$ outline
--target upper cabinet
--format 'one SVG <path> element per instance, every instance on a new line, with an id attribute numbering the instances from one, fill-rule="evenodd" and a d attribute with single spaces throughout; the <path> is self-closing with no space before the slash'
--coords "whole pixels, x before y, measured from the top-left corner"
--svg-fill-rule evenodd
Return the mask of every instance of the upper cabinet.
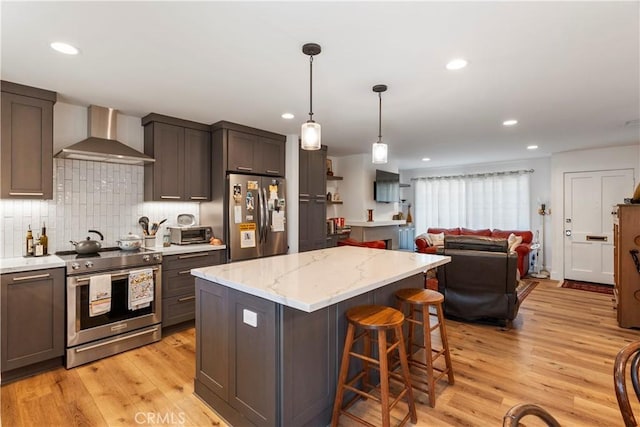
<path id="1" fill-rule="evenodd" d="M 53 106 L 57 99 L 57 93 L 4 81 L 1 81 L 1 182 L 1 198 L 12 198 L 52 199 L 53 195 Z"/>
<path id="2" fill-rule="evenodd" d="M 215 142 L 216 138 L 226 154 L 226 171 L 264 175 L 285 176 L 285 150 L 286 136 L 245 126 L 223 121 L 212 125 L 212 130 Z"/>
<path id="3" fill-rule="evenodd" d="M 211 170 L 211 137 L 208 125 L 151 113 L 141 120 L 144 127 L 144 152 L 155 159 L 155 162 L 145 165 L 144 199 L 148 201 L 203 201 L 210 200 Z"/>

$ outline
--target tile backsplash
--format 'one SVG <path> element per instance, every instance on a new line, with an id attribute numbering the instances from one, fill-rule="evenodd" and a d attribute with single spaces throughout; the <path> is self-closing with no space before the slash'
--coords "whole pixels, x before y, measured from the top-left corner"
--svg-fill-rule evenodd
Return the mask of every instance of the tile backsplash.
<path id="1" fill-rule="evenodd" d="M 65 159 L 54 159 L 53 200 L 0 200 L 0 215 L 2 219 L 0 242 L 0 258 L 17 257 L 25 254 L 25 239 L 27 230 L 30 224 L 35 238 L 40 233 L 44 221 L 49 238 L 49 253 L 74 249 L 69 240 L 81 240 L 89 236 L 93 239 L 99 238 L 96 234 L 88 233 L 89 228 L 100 231 L 104 236 L 103 246 L 115 246 L 118 239 L 130 232 L 141 235 L 142 232 L 137 220 L 142 216 L 148 216 L 151 222 L 168 219 L 158 230 L 158 235 L 162 235 L 166 227 L 176 223 L 177 215 L 183 213 L 193 214 L 199 220 L 199 204 L 191 202 L 143 202 L 144 167 L 140 166 Z"/>

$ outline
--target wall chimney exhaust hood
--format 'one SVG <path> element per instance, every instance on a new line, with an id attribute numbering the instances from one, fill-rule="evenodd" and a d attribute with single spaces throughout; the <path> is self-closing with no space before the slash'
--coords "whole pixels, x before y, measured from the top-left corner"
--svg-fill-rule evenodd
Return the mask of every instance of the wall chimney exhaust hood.
<path id="1" fill-rule="evenodd" d="M 152 162 L 156 162 L 153 158 L 132 148 L 121 142 L 117 141 L 117 110 L 94 105 L 90 105 L 88 109 L 88 138 L 64 148 L 54 156 L 57 158 L 63 158 L 136 165 L 142 165 Z"/>

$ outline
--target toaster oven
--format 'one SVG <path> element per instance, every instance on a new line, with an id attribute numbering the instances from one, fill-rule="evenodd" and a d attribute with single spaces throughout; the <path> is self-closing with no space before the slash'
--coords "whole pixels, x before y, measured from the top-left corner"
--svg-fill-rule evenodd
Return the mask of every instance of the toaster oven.
<path id="1" fill-rule="evenodd" d="M 188 227 L 168 227 L 170 234 L 170 243 L 180 245 L 195 244 L 208 243 L 213 236 L 212 227 L 208 226 L 190 226 Z"/>

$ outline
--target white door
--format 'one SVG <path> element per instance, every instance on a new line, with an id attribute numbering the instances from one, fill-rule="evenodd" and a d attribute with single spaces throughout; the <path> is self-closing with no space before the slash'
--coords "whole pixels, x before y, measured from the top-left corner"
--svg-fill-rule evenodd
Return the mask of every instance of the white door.
<path id="1" fill-rule="evenodd" d="M 608 284 L 613 284 L 613 214 L 614 206 L 623 202 L 624 198 L 633 196 L 634 187 L 633 169 L 566 173 L 564 181 L 564 233 L 564 275 L 566 279 Z"/>

